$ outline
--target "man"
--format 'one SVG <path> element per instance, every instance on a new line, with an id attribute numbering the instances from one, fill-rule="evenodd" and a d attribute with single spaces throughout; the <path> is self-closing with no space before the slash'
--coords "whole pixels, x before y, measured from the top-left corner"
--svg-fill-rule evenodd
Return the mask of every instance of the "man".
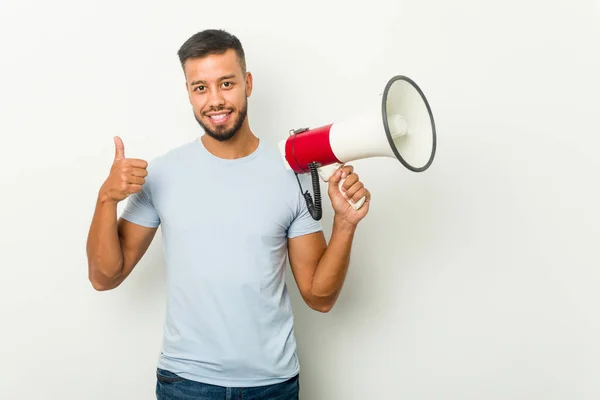
<path id="1" fill-rule="evenodd" d="M 190 37 L 178 51 L 186 82 L 186 88 L 195 117 L 205 134 L 156 158 L 149 164 L 143 160 L 126 158 L 122 139 L 115 137 L 115 157 L 110 173 L 100 189 L 87 243 L 90 282 L 96 290 L 110 290 L 120 285 L 144 255 L 160 225 L 162 230 L 167 276 L 167 312 L 163 330 L 164 340 L 158 363 L 156 393 L 158 399 L 297 399 L 299 390 L 299 366 L 293 329 L 293 316 L 284 276 L 287 256 L 300 293 L 308 306 L 320 312 L 328 312 L 335 304 L 346 276 L 353 237 L 358 224 L 368 212 L 370 194 L 348 164 L 329 181 L 328 194 L 335 212 L 331 237 L 327 245 L 320 223 L 311 217 L 293 172 L 285 169 L 277 146 L 255 136 L 249 127 L 246 99 L 252 94 L 252 74 L 246 71 L 244 51 L 237 37 L 220 30 L 207 30 Z M 341 177 L 347 178 L 343 186 L 346 196 L 356 201 L 366 196 L 365 205 L 357 211 L 350 206 L 338 188 Z M 129 199 L 121 217 L 117 219 L 117 203 Z"/>

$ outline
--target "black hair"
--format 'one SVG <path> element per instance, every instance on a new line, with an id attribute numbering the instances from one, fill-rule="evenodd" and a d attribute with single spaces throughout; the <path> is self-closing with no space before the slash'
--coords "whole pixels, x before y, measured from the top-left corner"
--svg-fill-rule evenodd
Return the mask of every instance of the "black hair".
<path id="1" fill-rule="evenodd" d="M 235 50 L 239 62 L 243 73 L 246 74 L 246 66 L 244 50 L 240 41 L 236 36 L 223 30 L 217 29 L 209 29 L 199 32 L 190 37 L 178 50 L 178 56 L 182 67 L 184 67 L 186 61 L 191 58 L 201 58 L 213 54 L 222 54 L 231 49 Z"/>

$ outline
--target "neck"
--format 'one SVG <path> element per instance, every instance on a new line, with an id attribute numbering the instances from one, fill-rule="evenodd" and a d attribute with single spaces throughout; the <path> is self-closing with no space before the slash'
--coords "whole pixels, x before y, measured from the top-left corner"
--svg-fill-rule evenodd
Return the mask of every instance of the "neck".
<path id="1" fill-rule="evenodd" d="M 259 140 L 252 132 L 249 128 L 247 122 L 242 125 L 242 126 L 236 135 L 230 140 L 223 142 L 217 140 L 206 134 L 203 135 L 200 139 L 208 151 L 217 157 L 225 159 L 235 159 L 245 157 L 255 151 L 258 146 Z"/>

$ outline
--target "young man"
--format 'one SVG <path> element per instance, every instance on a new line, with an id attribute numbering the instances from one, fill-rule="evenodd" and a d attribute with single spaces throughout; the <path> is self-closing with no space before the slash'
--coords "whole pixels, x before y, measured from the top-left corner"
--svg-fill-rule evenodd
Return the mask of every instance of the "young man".
<path id="1" fill-rule="evenodd" d="M 353 237 L 358 224 L 368 212 L 370 194 L 348 164 L 329 181 L 328 194 L 335 213 L 331 238 L 327 244 L 320 223 L 311 217 L 293 171 L 286 170 L 276 144 L 259 139 L 250 129 L 247 113 L 247 99 L 252 93 L 252 76 L 246 69 L 243 47 L 235 36 L 220 30 L 207 30 L 190 37 L 179 50 L 188 95 L 195 117 L 205 134 L 156 158 L 149 164 L 143 160 L 126 158 L 123 142 L 115 136 L 115 157 L 110 173 L 100 189 L 87 243 L 90 282 L 96 290 L 110 290 L 120 285 L 147 251 L 157 229 L 161 225 L 166 263 L 168 300 L 163 344 L 158 363 L 156 393 L 158 399 L 210 399 L 214 398 L 275 399 L 297 399 L 299 389 L 299 365 L 293 328 L 293 316 L 284 276 L 287 256 L 300 293 L 308 306 L 320 312 L 330 311 L 340 294 L 347 271 Z M 345 195 L 356 201 L 366 195 L 367 201 L 358 211 L 353 209 L 339 191 L 338 182 L 345 176 Z M 127 206 L 119 219 L 116 214 L 118 202 L 127 199 Z"/>

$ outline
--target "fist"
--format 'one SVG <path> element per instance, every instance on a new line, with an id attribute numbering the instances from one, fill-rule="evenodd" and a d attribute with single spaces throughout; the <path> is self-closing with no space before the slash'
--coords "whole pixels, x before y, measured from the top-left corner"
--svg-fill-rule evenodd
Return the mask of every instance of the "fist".
<path id="1" fill-rule="evenodd" d="M 148 163 L 144 160 L 138 159 L 125 158 L 124 149 L 124 145 L 120 137 L 114 137 L 115 151 L 115 157 L 108 177 L 104 183 L 101 190 L 102 194 L 111 201 L 120 202 L 132 194 L 140 191 L 145 183 L 145 177 L 148 175 L 147 170 Z"/>
<path id="2" fill-rule="evenodd" d="M 370 193 L 361 181 L 351 165 L 346 165 L 341 168 L 329 179 L 328 194 L 331 200 L 333 208 L 337 216 L 350 223 L 356 225 L 367 215 L 370 204 Z M 348 203 L 348 199 L 357 202 L 365 196 L 366 199 L 362 207 L 356 210 Z M 344 178 L 344 181 L 340 188 L 339 182 Z"/>

